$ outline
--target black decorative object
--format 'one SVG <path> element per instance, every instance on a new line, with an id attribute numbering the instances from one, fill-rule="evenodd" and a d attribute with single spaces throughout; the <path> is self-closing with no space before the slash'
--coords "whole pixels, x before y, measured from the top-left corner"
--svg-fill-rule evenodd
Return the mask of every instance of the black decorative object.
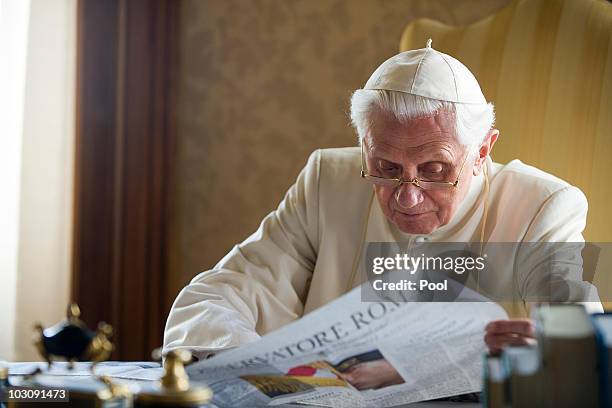
<path id="1" fill-rule="evenodd" d="M 35 343 L 42 357 L 51 365 L 53 360 L 58 359 L 65 360 L 72 364 L 77 361 L 90 361 L 94 364 L 107 359 L 114 348 L 109 339 L 112 335 L 112 327 L 104 322 L 100 323 L 96 331 L 90 330 L 80 319 L 80 310 L 77 304 L 71 304 L 68 308 L 67 319 L 45 330 L 40 324 L 35 325 L 39 335 Z"/>

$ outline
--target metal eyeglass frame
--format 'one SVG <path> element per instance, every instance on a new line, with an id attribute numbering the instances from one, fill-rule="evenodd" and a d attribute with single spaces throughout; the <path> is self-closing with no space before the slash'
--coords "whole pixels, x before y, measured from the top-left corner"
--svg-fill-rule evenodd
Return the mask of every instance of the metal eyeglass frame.
<path id="1" fill-rule="evenodd" d="M 361 178 L 362 178 L 374 184 L 390 186 L 397 188 L 404 184 L 412 184 L 425 190 L 445 189 L 456 188 L 460 179 L 464 167 L 470 154 L 468 153 L 464 159 L 456 179 L 454 182 L 438 182 L 421 180 L 417 178 L 413 178 L 412 180 L 404 180 L 403 177 L 395 178 L 390 178 L 375 176 L 365 172 L 365 154 L 363 145 L 363 141 L 361 144 Z"/>

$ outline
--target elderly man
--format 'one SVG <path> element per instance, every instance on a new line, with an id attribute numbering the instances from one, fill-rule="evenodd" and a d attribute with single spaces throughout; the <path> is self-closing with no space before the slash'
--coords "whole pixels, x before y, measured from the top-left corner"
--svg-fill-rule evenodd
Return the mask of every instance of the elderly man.
<path id="1" fill-rule="evenodd" d="M 202 358 L 219 351 L 251 342 L 342 295 L 360 283 L 359 270 L 365 243 L 370 242 L 581 242 L 586 220 L 587 201 L 580 190 L 557 178 L 515 160 L 505 165 L 493 163 L 489 155 L 500 133 L 494 125 L 494 106 L 486 101 L 475 78 L 465 66 L 455 59 L 432 48 L 430 42 L 426 48 L 401 53 L 384 62 L 372 75 L 364 87 L 352 94 L 351 117 L 359 137 L 360 147 L 318 150 L 311 155 L 305 167 L 276 210 L 268 215 L 254 234 L 236 246 L 212 269 L 197 276 L 181 291 L 172 308 L 166 325 L 164 351 L 186 347 Z M 486 342 L 493 350 L 504 344 L 525 344 L 534 335 L 530 320 L 497 321 L 488 326 Z M 502 271 L 494 284 L 509 285 L 514 280 L 511 268 L 509 273 Z M 521 287 L 528 287 L 530 276 L 521 276 Z"/>

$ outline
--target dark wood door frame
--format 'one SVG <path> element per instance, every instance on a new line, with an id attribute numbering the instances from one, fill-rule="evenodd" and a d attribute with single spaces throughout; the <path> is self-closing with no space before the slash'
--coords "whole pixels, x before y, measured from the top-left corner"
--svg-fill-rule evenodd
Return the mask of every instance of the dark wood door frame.
<path id="1" fill-rule="evenodd" d="M 116 350 L 113 359 L 149 359 L 151 350 L 161 345 L 165 321 L 170 305 L 167 290 L 170 274 L 169 252 L 172 239 L 175 149 L 175 103 L 173 82 L 178 62 L 177 30 L 179 0 L 78 0 L 77 76 L 77 102 L 73 268 L 72 296 L 81 307 L 83 319 L 91 326 L 103 319 L 114 326 Z"/>

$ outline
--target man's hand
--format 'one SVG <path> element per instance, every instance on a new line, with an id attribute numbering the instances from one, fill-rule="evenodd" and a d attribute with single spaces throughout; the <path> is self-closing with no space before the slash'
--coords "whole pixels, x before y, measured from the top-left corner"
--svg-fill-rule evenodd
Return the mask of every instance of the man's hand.
<path id="1" fill-rule="evenodd" d="M 491 353 L 495 354 L 500 352 L 504 346 L 509 345 L 515 346 L 532 345 L 536 344 L 535 335 L 535 327 L 532 319 L 512 319 L 510 320 L 498 320 L 490 322 L 485 328 L 486 333 L 484 339 Z"/>
<path id="2" fill-rule="evenodd" d="M 373 361 L 360 363 L 352 367 L 342 374 L 343 378 L 356 388 L 360 390 L 371 389 L 376 389 L 392 385 L 404 383 L 404 381 L 399 374 L 387 360 L 382 359 Z"/>

